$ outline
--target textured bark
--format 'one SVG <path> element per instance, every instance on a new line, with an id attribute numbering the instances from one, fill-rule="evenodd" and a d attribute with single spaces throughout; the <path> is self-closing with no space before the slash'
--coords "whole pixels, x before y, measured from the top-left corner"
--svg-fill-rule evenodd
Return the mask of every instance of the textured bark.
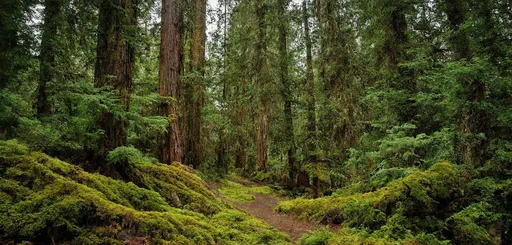
<path id="1" fill-rule="evenodd" d="M 201 124 L 200 111 L 203 103 L 204 75 L 205 52 L 206 36 L 206 0 L 195 0 L 194 17 L 194 25 L 191 43 L 191 71 L 193 75 L 191 83 L 188 87 L 189 92 L 185 95 L 185 118 L 184 122 L 186 131 L 184 143 L 185 154 L 185 158 L 184 162 L 189 165 L 199 168 L 201 164 L 202 149 L 201 144 Z"/>
<path id="2" fill-rule="evenodd" d="M 289 178 L 289 188 L 295 188 L 295 181 L 297 174 L 297 168 L 295 164 L 295 147 L 294 132 L 292 108 L 292 95 L 289 74 L 289 62 L 287 46 L 288 18 L 286 11 L 289 1 L 287 0 L 278 0 L 278 16 L 280 17 L 279 24 L 279 43 L 280 67 L 279 71 L 280 73 L 280 78 L 282 85 L 282 96 L 284 103 L 284 117 L 285 129 L 284 136 L 287 141 L 286 143 Z"/>
<path id="3" fill-rule="evenodd" d="M 384 48 L 381 59 L 385 59 L 386 60 L 385 64 L 388 66 L 388 70 L 393 71 L 397 71 L 399 63 L 402 62 L 406 55 L 406 51 L 404 46 L 409 42 L 407 34 L 407 24 L 405 16 L 404 11 L 401 7 L 395 6 L 391 11 L 390 15 L 385 17 L 386 21 L 386 35 L 385 39 Z"/>
<path id="4" fill-rule="evenodd" d="M 389 73 L 387 80 L 387 83 L 389 88 L 401 90 L 409 94 L 413 97 L 417 92 L 415 77 L 415 70 L 406 66 L 400 66 L 400 64 L 412 59 L 411 55 L 407 54 L 407 49 L 409 44 L 408 29 L 408 24 L 406 20 L 405 9 L 404 3 L 396 2 L 389 6 L 384 5 L 383 7 L 388 9 L 382 12 L 390 12 L 390 14 L 384 17 L 386 28 L 385 42 L 380 59 L 384 62 Z M 415 120 L 417 113 L 416 102 L 412 99 L 405 101 L 405 106 L 396 112 L 398 117 L 397 119 L 399 124 L 408 123 Z M 423 129 L 421 122 L 416 121 L 417 126 L 422 129 Z"/>
<path id="5" fill-rule="evenodd" d="M 306 80 L 305 82 L 307 106 L 307 122 L 306 126 L 307 134 L 307 138 L 306 149 L 308 162 L 316 162 L 316 153 L 315 155 L 316 147 L 316 112 L 315 83 L 313 69 L 312 43 L 310 35 L 309 24 L 309 16 L 308 12 L 307 1 L 305 0 L 303 2 L 303 16 L 304 33 L 306 48 Z M 306 187 L 309 183 L 309 177 L 306 171 L 302 170 L 300 171 L 303 172 L 299 175 L 298 184 L 299 186 Z"/>
<path id="6" fill-rule="evenodd" d="M 36 108 L 38 116 L 50 114 L 52 110 L 52 105 L 48 99 L 49 95 L 48 86 L 54 79 L 55 69 L 56 43 L 58 27 L 59 23 L 58 18 L 61 11 L 62 0 L 47 0 L 44 4 L 44 21 L 42 30 L 41 49 L 39 58 L 40 64 L 40 74 L 37 97 Z"/>
<path id="7" fill-rule="evenodd" d="M 269 94 L 267 90 L 268 76 L 266 73 L 266 51 L 267 47 L 266 38 L 266 28 L 265 21 L 266 9 L 267 7 L 262 0 L 258 0 L 255 2 L 256 6 L 256 15 L 258 23 L 258 35 L 256 51 L 256 65 L 255 69 L 256 73 L 256 80 L 259 85 L 258 122 L 258 127 L 256 140 L 257 156 L 258 170 L 262 171 L 266 170 L 268 158 L 268 140 L 269 118 L 269 110 L 268 106 Z"/>
<path id="8" fill-rule="evenodd" d="M 159 93 L 162 97 L 162 101 L 160 107 L 160 115 L 168 117 L 169 121 L 166 134 L 161 138 L 160 155 L 161 161 L 168 164 L 176 161 L 181 162 L 183 159 L 183 153 L 181 143 L 181 135 L 178 117 L 178 99 L 180 91 L 180 78 L 183 68 L 183 11 L 179 0 L 162 0 L 161 27 L 161 40 L 159 82 Z"/>
<path id="9" fill-rule="evenodd" d="M 247 155 L 246 147 L 247 149 L 248 137 L 245 127 L 247 116 L 247 106 L 244 102 L 244 100 L 242 100 L 237 103 L 236 124 L 238 135 L 237 139 L 238 141 L 235 150 L 235 168 L 241 169 L 245 169 L 246 165 Z M 247 91 L 247 76 L 245 72 L 241 76 L 241 86 L 236 86 L 236 94 L 241 94 L 243 98 Z M 240 48 L 241 57 L 246 57 L 248 48 L 246 42 L 242 42 Z M 242 39 L 247 36 L 247 26 L 244 22 L 241 29 L 239 38 Z M 248 67 L 246 62 L 242 60 L 240 63 L 240 70 L 245 71 Z"/>
<path id="10" fill-rule="evenodd" d="M 484 139 L 479 139 L 478 134 L 482 133 L 487 134 L 490 128 L 490 119 L 488 113 L 479 106 L 485 98 L 485 93 L 487 89 L 486 85 L 480 79 L 468 78 L 460 81 L 466 92 L 464 95 L 467 103 L 462 106 L 462 117 L 459 125 L 459 129 L 462 134 L 462 138 L 457 141 L 455 148 L 457 152 L 457 162 L 461 164 L 480 165 L 484 163 L 489 157 L 486 152 L 488 145 L 488 141 Z M 451 47 L 454 52 L 455 58 L 459 60 L 465 60 L 472 63 L 473 56 L 468 35 L 460 27 L 466 21 L 465 12 L 464 0 L 454 0 L 452 1 L 446 1 L 446 12 L 448 19 L 449 25 L 452 31 L 450 39 Z"/>
<path id="11" fill-rule="evenodd" d="M 99 26 L 97 52 L 97 57 L 95 69 L 95 87 L 99 88 L 110 86 L 115 90 L 116 94 L 120 101 L 122 110 L 128 111 L 130 105 L 129 98 L 131 92 L 134 64 L 134 49 L 123 37 L 125 30 L 131 26 L 135 26 L 137 18 L 137 8 L 132 0 L 115 0 L 111 1 L 103 1 L 100 7 L 99 20 Z M 96 157 L 98 162 L 104 161 L 108 152 L 118 147 L 126 144 L 126 126 L 127 122 L 115 116 L 114 112 L 109 110 L 103 110 L 98 121 L 99 127 L 104 130 L 104 134 L 101 136 Z"/>

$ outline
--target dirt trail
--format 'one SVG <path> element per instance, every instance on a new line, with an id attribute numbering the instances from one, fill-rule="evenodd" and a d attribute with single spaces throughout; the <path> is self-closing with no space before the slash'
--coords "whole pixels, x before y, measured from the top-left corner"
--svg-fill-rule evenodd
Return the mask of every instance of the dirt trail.
<path id="1" fill-rule="evenodd" d="M 315 230 L 324 226 L 313 221 L 300 220 L 296 216 L 279 214 L 273 210 L 277 207 L 279 201 L 284 201 L 284 198 L 273 195 L 255 194 L 255 200 L 251 202 L 238 202 L 226 199 L 221 196 L 224 200 L 241 209 L 246 211 L 255 217 L 263 220 L 280 231 L 289 234 L 295 242 L 309 231 Z M 330 232 L 336 232 L 340 227 L 329 227 Z"/>
<path id="2" fill-rule="evenodd" d="M 257 194 L 254 201 L 245 203 L 230 201 L 229 202 L 235 206 L 246 211 L 257 218 L 264 220 L 270 225 L 282 232 L 289 234 L 292 238 L 295 241 L 301 237 L 307 232 L 320 228 L 322 226 L 315 223 L 301 220 L 294 216 L 288 215 L 283 215 L 275 212 L 274 209 L 280 200 L 277 196 Z"/>

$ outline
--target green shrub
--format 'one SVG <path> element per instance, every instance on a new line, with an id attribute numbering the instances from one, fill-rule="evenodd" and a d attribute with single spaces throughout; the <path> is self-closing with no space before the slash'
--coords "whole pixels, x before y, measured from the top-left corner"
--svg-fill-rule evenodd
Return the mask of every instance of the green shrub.
<path id="1" fill-rule="evenodd" d="M 333 236 L 333 233 L 332 233 L 325 229 L 321 229 L 319 230 L 313 232 L 313 233 L 303 236 L 300 240 L 300 244 L 303 245 L 327 245 L 329 241 Z"/>
<path id="2" fill-rule="evenodd" d="M 132 146 L 121 146 L 108 153 L 107 160 L 110 164 L 115 164 L 128 163 L 133 166 L 138 164 L 142 162 L 143 158 L 143 154 L 137 149 Z"/>

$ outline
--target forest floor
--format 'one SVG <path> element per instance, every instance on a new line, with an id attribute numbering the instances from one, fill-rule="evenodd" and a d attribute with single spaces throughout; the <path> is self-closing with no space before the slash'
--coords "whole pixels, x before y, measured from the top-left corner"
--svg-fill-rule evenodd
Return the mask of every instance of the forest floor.
<path id="1" fill-rule="evenodd" d="M 335 232 L 341 227 L 337 226 L 332 226 L 328 227 L 313 221 L 302 220 L 293 215 L 285 215 L 275 212 L 275 209 L 280 201 L 286 200 L 284 197 L 278 196 L 275 192 L 253 193 L 253 200 L 247 201 L 234 200 L 222 194 L 222 187 L 217 184 L 212 186 L 219 197 L 236 207 L 245 211 L 257 218 L 263 220 L 280 231 L 290 235 L 295 244 L 301 237 L 309 232 L 322 228 L 328 228 L 331 232 Z M 235 181 L 244 187 L 241 188 L 268 188 L 245 180 L 236 178 Z"/>

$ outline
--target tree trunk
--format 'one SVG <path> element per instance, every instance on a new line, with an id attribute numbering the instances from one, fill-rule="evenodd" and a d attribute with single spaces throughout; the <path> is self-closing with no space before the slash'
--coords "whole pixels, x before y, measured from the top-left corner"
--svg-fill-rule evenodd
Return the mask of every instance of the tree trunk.
<path id="1" fill-rule="evenodd" d="M 180 79 L 183 68 L 183 12 L 180 0 L 162 0 L 161 27 L 161 40 L 159 82 L 159 93 L 162 98 L 160 108 L 160 115 L 168 117 L 169 123 L 167 127 L 167 131 L 160 141 L 160 160 L 164 163 L 170 164 L 175 161 L 181 162 L 183 159 L 183 153 L 181 145 L 181 135 L 178 117 L 178 100 L 180 89 Z"/>
<path id="2" fill-rule="evenodd" d="M 284 117 L 285 129 L 284 136 L 286 140 L 286 148 L 288 164 L 289 180 L 288 187 L 291 189 L 295 188 L 295 181 L 297 174 L 297 169 L 295 165 L 295 148 L 294 133 L 292 109 L 292 95 L 288 68 L 289 66 L 287 44 L 287 40 L 288 16 L 286 11 L 289 1 L 287 0 L 279 0 L 278 3 L 279 29 L 279 44 L 280 66 L 280 77 L 282 85 L 282 96 L 284 103 Z"/>
<path id="3" fill-rule="evenodd" d="M 459 129 L 462 134 L 455 147 L 457 154 L 457 162 L 460 164 L 466 164 L 476 166 L 483 164 L 488 158 L 486 151 L 488 146 L 488 141 L 477 136 L 482 133 L 487 134 L 490 128 L 490 119 L 488 113 L 481 108 L 481 104 L 485 98 L 486 86 L 481 80 L 467 77 L 469 79 L 461 79 L 461 83 L 465 90 L 464 98 L 467 102 L 462 107 L 462 117 L 459 125 Z M 452 1 L 446 1 L 446 12 L 448 19 L 449 25 L 452 30 L 452 34 L 449 40 L 456 59 L 472 62 L 473 56 L 468 35 L 461 29 L 461 25 L 465 22 L 465 8 L 463 0 L 454 0 Z"/>
<path id="4" fill-rule="evenodd" d="M 100 7 L 99 18 L 99 26 L 97 52 L 97 58 L 95 68 L 95 87 L 100 88 L 106 86 L 110 86 L 115 90 L 117 98 L 119 98 L 122 110 L 127 111 L 130 105 L 129 98 L 131 92 L 134 64 L 134 49 L 129 43 L 124 40 L 125 30 L 130 26 L 135 26 L 137 18 L 137 7 L 132 0 L 115 0 L 111 1 L 103 1 Z M 104 134 L 100 138 L 96 155 L 96 165 L 104 161 L 108 152 L 118 147 L 126 144 L 126 126 L 127 122 L 116 116 L 114 111 L 110 110 L 103 110 L 98 120 L 99 127 L 104 130 Z"/>
<path id="5" fill-rule="evenodd" d="M 203 102 L 204 72 L 205 55 L 206 33 L 206 0 L 195 0 L 194 19 L 194 26 L 191 43 L 191 52 L 192 78 L 191 85 L 189 85 L 190 92 L 188 95 L 189 98 L 184 98 L 186 103 L 185 118 L 186 139 L 185 140 L 185 163 L 194 166 L 196 169 L 200 167 L 202 158 L 201 135 L 201 122 L 200 113 Z"/>
<path id="6" fill-rule="evenodd" d="M 55 76 L 55 63 L 57 34 L 59 22 L 58 18 L 61 11 L 62 0 L 47 0 L 44 4 L 44 21 L 42 30 L 41 49 L 39 58 L 40 64 L 40 69 L 36 108 L 38 116 L 47 115 L 51 113 L 52 107 L 48 99 L 49 93 L 48 86 L 53 80 Z"/>
<path id="7" fill-rule="evenodd" d="M 308 162 L 316 162 L 316 114 L 315 110 L 316 105 L 315 90 L 315 83 L 313 69 L 312 46 L 312 42 L 310 37 L 309 22 L 309 17 L 307 5 L 307 0 L 303 0 L 303 17 L 304 33 L 306 48 L 306 81 L 305 81 L 307 104 L 307 134 L 306 151 Z M 307 171 L 301 170 L 300 178 L 298 178 L 303 180 L 298 180 L 298 185 L 304 187 L 309 186 L 309 177 Z"/>
<path id="8" fill-rule="evenodd" d="M 259 85 L 258 122 L 258 130 L 256 140 L 257 155 L 258 171 L 265 171 L 266 169 L 268 158 L 268 142 L 269 114 L 268 102 L 269 98 L 269 92 L 267 86 L 268 80 L 268 76 L 266 73 L 266 51 L 267 47 L 266 40 L 266 29 L 265 18 L 267 5 L 261 0 L 256 0 L 256 13 L 258 24 L 258 37 L 256 51 L 256 67 L 255 71 L 257 72 L 256 77 L 256 81 Z"/>

